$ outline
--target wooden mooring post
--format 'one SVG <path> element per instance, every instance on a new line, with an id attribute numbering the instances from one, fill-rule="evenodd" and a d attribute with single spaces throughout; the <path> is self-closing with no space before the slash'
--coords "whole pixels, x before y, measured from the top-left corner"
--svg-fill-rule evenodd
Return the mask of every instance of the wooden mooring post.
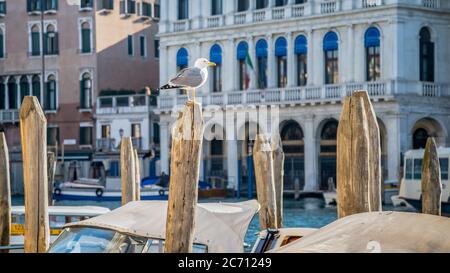
<path id="1" fill-rule="evenodd" d="M 36 97 L 28 96 L 24 98 L 20 111 L 20 124 L 22 147 L 22 153 L 24 173 L 25 224 L 24 241 L 24 249 L 25 253 L 42 253 L 47 251 L 50 241 L 49 219 L 48 212 L 48 192 L 47 161 L 47 120 Z"/>
<path id="2" fill-rule="evenodd" d="M 166 238 L 164 251 L 167 253 L 184 253 L 191 252 L 194 238 L 194 223 L 198 194 L 198 185 L 200 165 L 201 150 L 204 130 L 204 124 L 201 105 L 198 102 L 188 101 L 182 110 L 176 122 L 172 132 L 171 167 L 168 206 L 166 228 Z"/>
<path id="3" fill-rule="evenodd" d="M 441 175 L 439 157 L 436 144 L 434 138 L 428 138 L 423 159 L 422 168 L 422 178 L 421 182 L 422 192 L 422 213 L 427 214 L 437 215 L 441 216 L 441 198 L 442 192 Z"/>
<path id="4" fill-rule="evenodd" d="M 48 205 L 51 206 L 53 205 L 53 187 L 56 169 L 56 158 L 55 153 L 51 152 L 48 152 L 47 154 L 48 174 Z"/>
<path id="5" fill-rule="evenodd" d="M 135 197 L 136 201 L 142 200 L 141 199 L 141 193 L 140 189 L 141 185 L 140 164 L 139 157 L 137 149 L 134 149 L 135 167 Z"/>
<path id="6" fill-rule="evenodd" d="M 254 165 L 256 182 L 258 201 L 261 207 L 259 213 L 260 228 L 263 230 L 268 229 L 278 229 L 276 193 L 274 177 L 272 148 L 268 137 L 263 134 L 258 134 L 256 137 L 253 153 Z"/>
<path id="7" fill-rule="evenodd" d="M 121 169 L 121 176 L 122 206 L 128 203 L 136 200 L 136 177 L 135 156 L 131 137 L 123 137 L 121 141 L 120 159 Z"/>
<path id="8" fill-rule="evenodd" d="M 8 246 L 10 243 L 11 207 L 11 198 L 10 179 L 9 158 L 9 154 L 5 136 L 4 132 L 0 132 L 0 246 Z M 0 250 L 0 253 L 7 253 L 7 250 Z"/>
<path id="9" fill-rule="evenodd" d="M 271 137 L 271 146 L 273 162 L 274 185 L 275 189 L 276 203 L 277 227 L 280 228 L 282 227 L 283 217 L 283 203 L 284 181 L 284 164 L 285 156 L 283 150 L 282 142 L 280 136 L 278 132 L 274 132 Z"/>
<path id="10" fill-rule="evenodd" d="M 381 181 L 380 158 L 380 145 L 379 128 L 373 108 L 366 91 L 357 91 L 350 97 L 345 98 L 339 123 L 337 141 L 337 195 L 338 217 L 340 218 L 354 214 L 373 211 L 381 211 Z"/>

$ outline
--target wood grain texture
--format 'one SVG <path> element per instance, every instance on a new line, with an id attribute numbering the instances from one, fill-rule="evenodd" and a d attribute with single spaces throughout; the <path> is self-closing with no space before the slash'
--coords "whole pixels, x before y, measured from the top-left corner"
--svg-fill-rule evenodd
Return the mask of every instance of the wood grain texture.
<path id="1" fill-rule="evenodd" d="M 4 132 L 0 132 L 0 246 L 8 246 L 10 243 L 11 207 L 11 199 L 10 178 L 9 157 L 9 153 Z M 0 253 L 7 253 L 7 250 L 0 251 Z"/>
<path id="2" fill-rule="evenodd" d="M 439 159 L 437 148 L 434 138 L 428 138 L 423 159 L 422 168 L 422 178 L 421 182 L 422 192 L 422 213 L 426 214 L 437 215 L 441 216 L 441 202 L 442 190 L 441 175 Z"/>
<path id="3" fill-rule="evenodd" d="M 47 121 L 37 98 L 28 96 L 24 98 L 20 111 L 20 124 L 22 147 L 22 152 L 24 177 L 25 221 L 24 248 L 25 253 L 42 253 L 47 251 L 50 241 L 50 236 L 48 210 L 48 195 L 47 154 Z"/>
<path id="4" fill-rule="evenodd" d="M 135 156 L 131 137 L 123 137 L 121 141 L 120 159 L 121 169 L 121 175 L 122 205 L 123 205 L 136 200 L 136 190 L 135 188 L 136 182 Z"/>
<path id="5" fill-rule="evenodd" d="M 278 132 L 274 132 L 271 136 L 271 146 L 273 162 L 273 166 L 274 182 L 276 199 L 277 217 L 277 224 L 278 228 L 282 228 L 283 224 L 283 203 L 284 181 L 284 167 L 285 155 L 283 151 L 282 141 Z"/>
<path id="6" fill-rule="evenodd" d="M 137 149 L 134 149 L 135 165 L 135 195 L 136 201 L 142 200 L 141 199 L 141 187 L 140 189 L 141 183 L 140 166 L 140 162 L 138 154 Z"/>
<path id="7" fill-rule="evenodd" d="M 337 195 L 338 217 L 340 218 L 354 214 L 371 211 L 370 199 L 372 199 L 369 184 L 370 179 L 373 178 L 372 172 L 373 164 L 370 155 L 372 144 L 371 144 L 369 124 L 366 112 L 364 99 L 358 95 L 345 98 L 338 129 L 337 144 Z"/>
<path id="8" fill-rule="evenodd" d="M 48 175 L 48 205 L 51 206 L 53 205 L 53 187 L 55 174 L 56 168 L 56 160 L 55 153 L 51 152 L 48 152 L 47 155 L 47 161 L 48 167 L 47 165 L 48 171 L 47 169 Z"/>
<path id="9" fill-rule="evenodd" d="M 192 246 L 194 238 L 195 215 L 195 211 L 198 195 L 198 185 L 200 165 L 201 150 L 204 130 L 204 123 L 202 113 L 202 108 L 200 104 L 192 101 L 188 101 L 182 110 L 175 124 L 172 132 L 171 167 L 167 218 L 166 227 L 165 253 L 185 253 L 192 252 Z"/>
<path id="10" fill-rule="evenodd" d="M 255 173 L 257 192 L 258 201 L 261 207 L 259 214 L 260 229 L 264 230 L 270 228 L 278 229 L 277 212 L 276 192 L 275 187 L 273 165 L 272 148 L 268 137 L 263 134 L 258 134 L 256 137 L 255 143 L 253 151 L 253 156 Z"/>

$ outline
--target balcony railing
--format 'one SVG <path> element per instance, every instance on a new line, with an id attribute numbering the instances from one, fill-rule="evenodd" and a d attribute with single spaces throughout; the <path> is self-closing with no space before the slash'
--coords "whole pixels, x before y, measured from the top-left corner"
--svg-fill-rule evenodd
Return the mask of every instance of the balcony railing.
<path id="1" fill-rule="evenodd" d="M 362 8 L 368 8 L 380 6 L 383 4 L 382 0 L 361 0 L 362 2 Z"/>
<path id="2" fill-rule="evenodd" d="M 440 6 L 440 1 L 438 0 L 422 0 L 422 5 L 427 8 L 439 8 Z"/>
<path id="3" fill-rule="evenodd" d="M 19 122 L 19 110 L 13 109 L 9 109 L 11 110 L 0 110 L 0 123 L 14 123 Z"/>
<path id="4" fill-rule="evenodd" d="M 260 22 L 265 21 L 266 17 L 266 10 L 257 10 L 253 12 L 253 22 Z"/>
<path id="5" fill-rule="evenodd" d="M 395 94 L 416 94 L 422 96 L 429 97 L 450 96 L 450 88 L 449 86 L 432 83 L 387 81 L 380 81 L 378 82 L 372 82 L 341 84 L 318 86 L 294 87 L 281 88 L 261 90 L 253 90 L 203 94 L 200 99 L 203 106 L 212 105 L 217 105 L 221 106 L 230 105 L 261 104 L 296 104 L 337 102 L 342 100 L 346 96 L 350 95 L 356 90 L 367 90 L 371 98 L 376 100 L 393 98 Z M 164 95 L 159 98 L 159 109 L 164 110 L 172 110 L 173 107 L 183 105 L 187 100 L 186 96 L 176 96 Z"/>
<path id="6" fill-rule="evenodd" d="M 292 17 L 303 17 L 305 14 L 305 5 L 307 4 L 297 4 L 299 5 L 294 5 L 292 8 Z"/>
<path id="7" fill-rule="evenodd" d="M 111 138 L 106 138 L 102 139 L 97 139 L 96 145 L 97 151 L 108 152 L 116 151 L 116 140 Z"/>
<path id="8" fill-rule="evenodd" d="M 247 14 L 246 12 L 242 12 L 240 13 L 236 13 L 234 16 L 234 24 L 238 24 L 237 25 L 241 24 L 245 24 L 247 19 Z"/>
<path id="9" fill-rule="evenodd" d="M 285 17 L 285 7 L 277 7 L 272 9 L 272 18 L 273 20 L 277 20 L 284 19 Z"/>
<path id="10" fill-rule="evenodd" d="M 145 95 L 132 95 L 128 96 L 106 96 L 97 98 L 97 103 L 96 114 L 108 114 L 131 113 L 141 113 L 149 111 L 150 103 L 149 97 Z"/>
<path id="11" fill-rule="evenodd" d="M 320 13 L 323 14 L 328 14 L 336 12 L 338 7 L 338 3 L 335 1 L 329 1 L 325 2 L 322 2 L 320 5 Z"/>
<path id="12" fill-rule="evenodd" d="M 206 24 L 208 28 L 214 28 L 222 26 L 224 21 L 222 15 L 215 15 L 217 16 L 212 16 L 207 18 L 206 20 Z"/>
<path id="13" fill-rule="evenodd" d="M 173 31 L 176 32 L 180 32 L 190 30 L 190 20 L 186 19 L 187 20 L 180 20 L 173 23 Z"/>

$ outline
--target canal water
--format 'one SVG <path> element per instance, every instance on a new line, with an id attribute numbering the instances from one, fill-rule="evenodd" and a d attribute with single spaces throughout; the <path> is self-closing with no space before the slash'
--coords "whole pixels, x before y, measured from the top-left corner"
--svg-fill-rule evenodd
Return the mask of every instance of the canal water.
<path id="1" fill-rule="evenodd" d="M 325 207 L 323 201 L 315 198 L 309 198 L 298 201 L 292 199 L 284 199 L 283 222 L 283 227 L 295 227 L 320 228 L 329 224 L 337 219 L 337 212 L 335 207 Z M 63 206 L 101 206 L 113 209 L 117 208 L 121 206 L 121 202 L 106 202 L 84 201 L 59 201 L 54 205 Z M 245 239 L 245 251 L 250 252 L 257 238 L 257 234 L 259 231 L 259 220 L 257 215 L 255 215 L 250 224 Z M 246 201 L 243 199 L 239 200 L 235 199 L 221 199 L 217 200 L 200 200 L 200 202 L 231 202 Z M 12 197 L 12 205 L 23 205 L 23 197 Z M 405 210 L 405 208 L 394 208 L 386 205 L 382 210 Z"/>

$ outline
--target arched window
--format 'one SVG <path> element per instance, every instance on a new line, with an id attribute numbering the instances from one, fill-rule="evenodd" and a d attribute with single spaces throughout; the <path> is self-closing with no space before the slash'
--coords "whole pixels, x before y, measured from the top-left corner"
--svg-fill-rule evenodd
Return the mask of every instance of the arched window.
<path id="1" fill-rule="evenodd" d="M 275 2 L 275 6 L 278 7 L 287 5 L 288 1 L 289 0 L 276 0 Z"/>
<path id="2" fill-rule="evenodd" d="M 38 75 L 34 75 L 32 79 L 32 95 L 36 97 L 37 97 L 38 100 L 41 101 L 41 90 L 40 92 L 41 86 L 40 77 Z"/>
<path id="3" fill-rule="evenodd" d="M 46 85 L 45 100 L 44 107 L 45 105 L 45 110 L 52 110 L 52 111 L 57 109 L 56 100 L 56 78 L 54 75 L 50 75 L 47 79 Z"/>
<path id="4" fill-rule="evenodd" d="M 334 32 L 330 32 L 325 35 L 323 44 L 324 48 L 325 62 L 325 84 L 334 84 L 338 83 L 339 76 L 338 57 L 338 35 Z"/>
<path id="5" fill-rule="evenodd" d="M 216 44 L 211 47 L 210 54 L 210 61 L 216 63 L 216 66 L 212 68 L 213 72 L 212 89 L 213 92 L 221 92 L 222 90 L 222 65 L 221 67 L 222 61 L 222 51 L 221 47 L 217 44 Z"/>
<path id="6" fill-rule="evenodd" d="M 184 48 L 180 48 L 177 53 L 177 64 L 178 70 L 180 70 L 186 68 L 188 65 L 188 53 L 186 49 Z"/>
<path id="7" fill-rule="evenodd" d="M 223 9 L 222 0 L 211 0 L 211 15 L 219 15 L 223 13 Z"/>
<path id="8" fill-rule="evenodd" d="M 301 154 L 304 152 L 303 149 L 303 143 L 304 135 L 302 130 L 298 123 L 294 121 L 289 121 L 284 126 L 281 131 L 280 135 L 283 145 L 283 151 L 287 154 Z"/>
<path id="9" fill-rule="evenodd" d="M 4 38 L 4 34 L 3 29 L 0 28 L 0 58 L 4 58 L 5 56 L 5 51 L 4 42 L 5 42 Z"/>
<path id="10" fill-rule="evenodd" d="M 300 86 L 305 86 L 307 83 L 308 76 L 307 71 L 307 39 L 305 36 L 301 35 L 296 38 L 295 43 L 295 51 L 297 58 L 297 85 Z"/>
<path id="11" fill-rule="evenodd" d="M 81 52 L 84 53 L 91 53 L 91 27 L 89 23 L 88 22 L 84 22 L 81 26 Z"/>
<path id="12" fill-rule="evenodd" d="M 38 25 L 33 25 L 31 29 L 31 55 L 34 56 L 39 56 L 40 54 L 40 30 Z"/>
<path id="13" fill-rule="evenodd" d="M 189 1 L 187 0 L 178 0 L 178 19 L 180 20 L 184 20 L 189 18 Z"/>
<path id="14" fill-rule="evenodd" d="M 331 119 L 325 123 L 323 127 L 321 132 L 320 149 L 319 164 L 320 172 L 320 180 L 321 186 L 319 187 L 323 190 L 329 189 L 330 182 L 332 181 L 336 184 L 336 162 L 337 142 L 338 120 Z"/>
<path id="15" fill-rule="evenodd" d="M 435 62 L 434 44 L 431 39 L 431 34 L 428 28 L 425 27 L 420 30 L 420 81 L 430 82 L 434 82 L 434 62 Z"/>
<path id="16" fill-rule="evenodd" d="M 250 59 L 249 57 L 248 59 L 248 44 L 244 41 L 243 41 L 238 44 L 237 49 L 237 58 L 239 66 L 238 71 L 239 69 L 239 90 L 247 90 L 249 87 L 250 80 L 250 76 L 248 72 L 247 65 L 251 65 L 252 66 Z"/>
<path id="17" fill-rule="evenodd" d="M 2 77 L 0 77 L 0 109 L 3 110 L 6 108 L 6 102 L 5 97 L 6 99 L 5 85 L 4 80 L 6 80 Z"/>
<path id="18" fill-rule="evenodd" d="M 29 86 L 28 78 L 26 76 L 22 76 L 20 80 L 20 104 L 22 103 L 25 96 L 29 96 Z"/>
<path id="19" fill-rule="evenodd" d="M 366 58 L 366 69 L 367 73 L 366 78 L 367 81 L 376 81 L 380 80 L 381 76 L 380 53 L 380 47 L 381 43 L 380 38 L 380 32 L 376 27 L 371 27 L 366 31 L 365 36 Z"/>
<path id="20" fill-rule="evenodd" d="M 413 135 L 413 149 L 423 149 L 426 147 L 426 143 L 429 136 L 428 131 L 422 128 L 420 128 L 416 130 Z"/>
<path id="21" fill-rule="evenodd" d="M 243 12 L 248 10 L 249 8 L 249 0 L 237 0 L 237 12 Z"/>
<path id="22" fill-rule="evenodd" d="M 53 25 L 49 25 L 47 28 L 45 36 L 44 45 L 44 51 L 46 55 L 57 55 L 58 53 L 58 34 L 55 30 L 55 28 Z"/>
<path id="23" fill-rule="evenodd" d="M 256 0 L 256 9 L 263 9 L 267 7 L 268 5 L 268 0 Z"/>
<path id="24" fill-rule="evenodd" d="M 17 86 L 16 80 L 15 77 L 10 77 L 8 81 L 8 95 L 9 109 L 18 109 Z"/>
<path id="25" fill-rule="evenodd" d="M 268 84 L 268 76 L 267 65 L 268 51 L 268 47 L 267 42 L 263 39 L 262 39 L 257 42 L 256 46 L 257 68 L 257 79 L 258 87 L 259 89 L 263 89 L 267 88 Z"/>
<path id="26" fill-rule="evenodd" d="M 92 106 L 92 81 L 91 77 L 89 73 L 84 73 L 82 76 L 80 83 L 80 107 L 83 109 L 90 109 Z"/>
<path id="27" fill-rule="evenodd" d="M 283 88 L 287 86 L 287 42 L 285 38 L 281 37 L 276 40 L 275 45 L 275 55 L 277 59 L 277 80 L 278 86 L 279 88 Z"/>

